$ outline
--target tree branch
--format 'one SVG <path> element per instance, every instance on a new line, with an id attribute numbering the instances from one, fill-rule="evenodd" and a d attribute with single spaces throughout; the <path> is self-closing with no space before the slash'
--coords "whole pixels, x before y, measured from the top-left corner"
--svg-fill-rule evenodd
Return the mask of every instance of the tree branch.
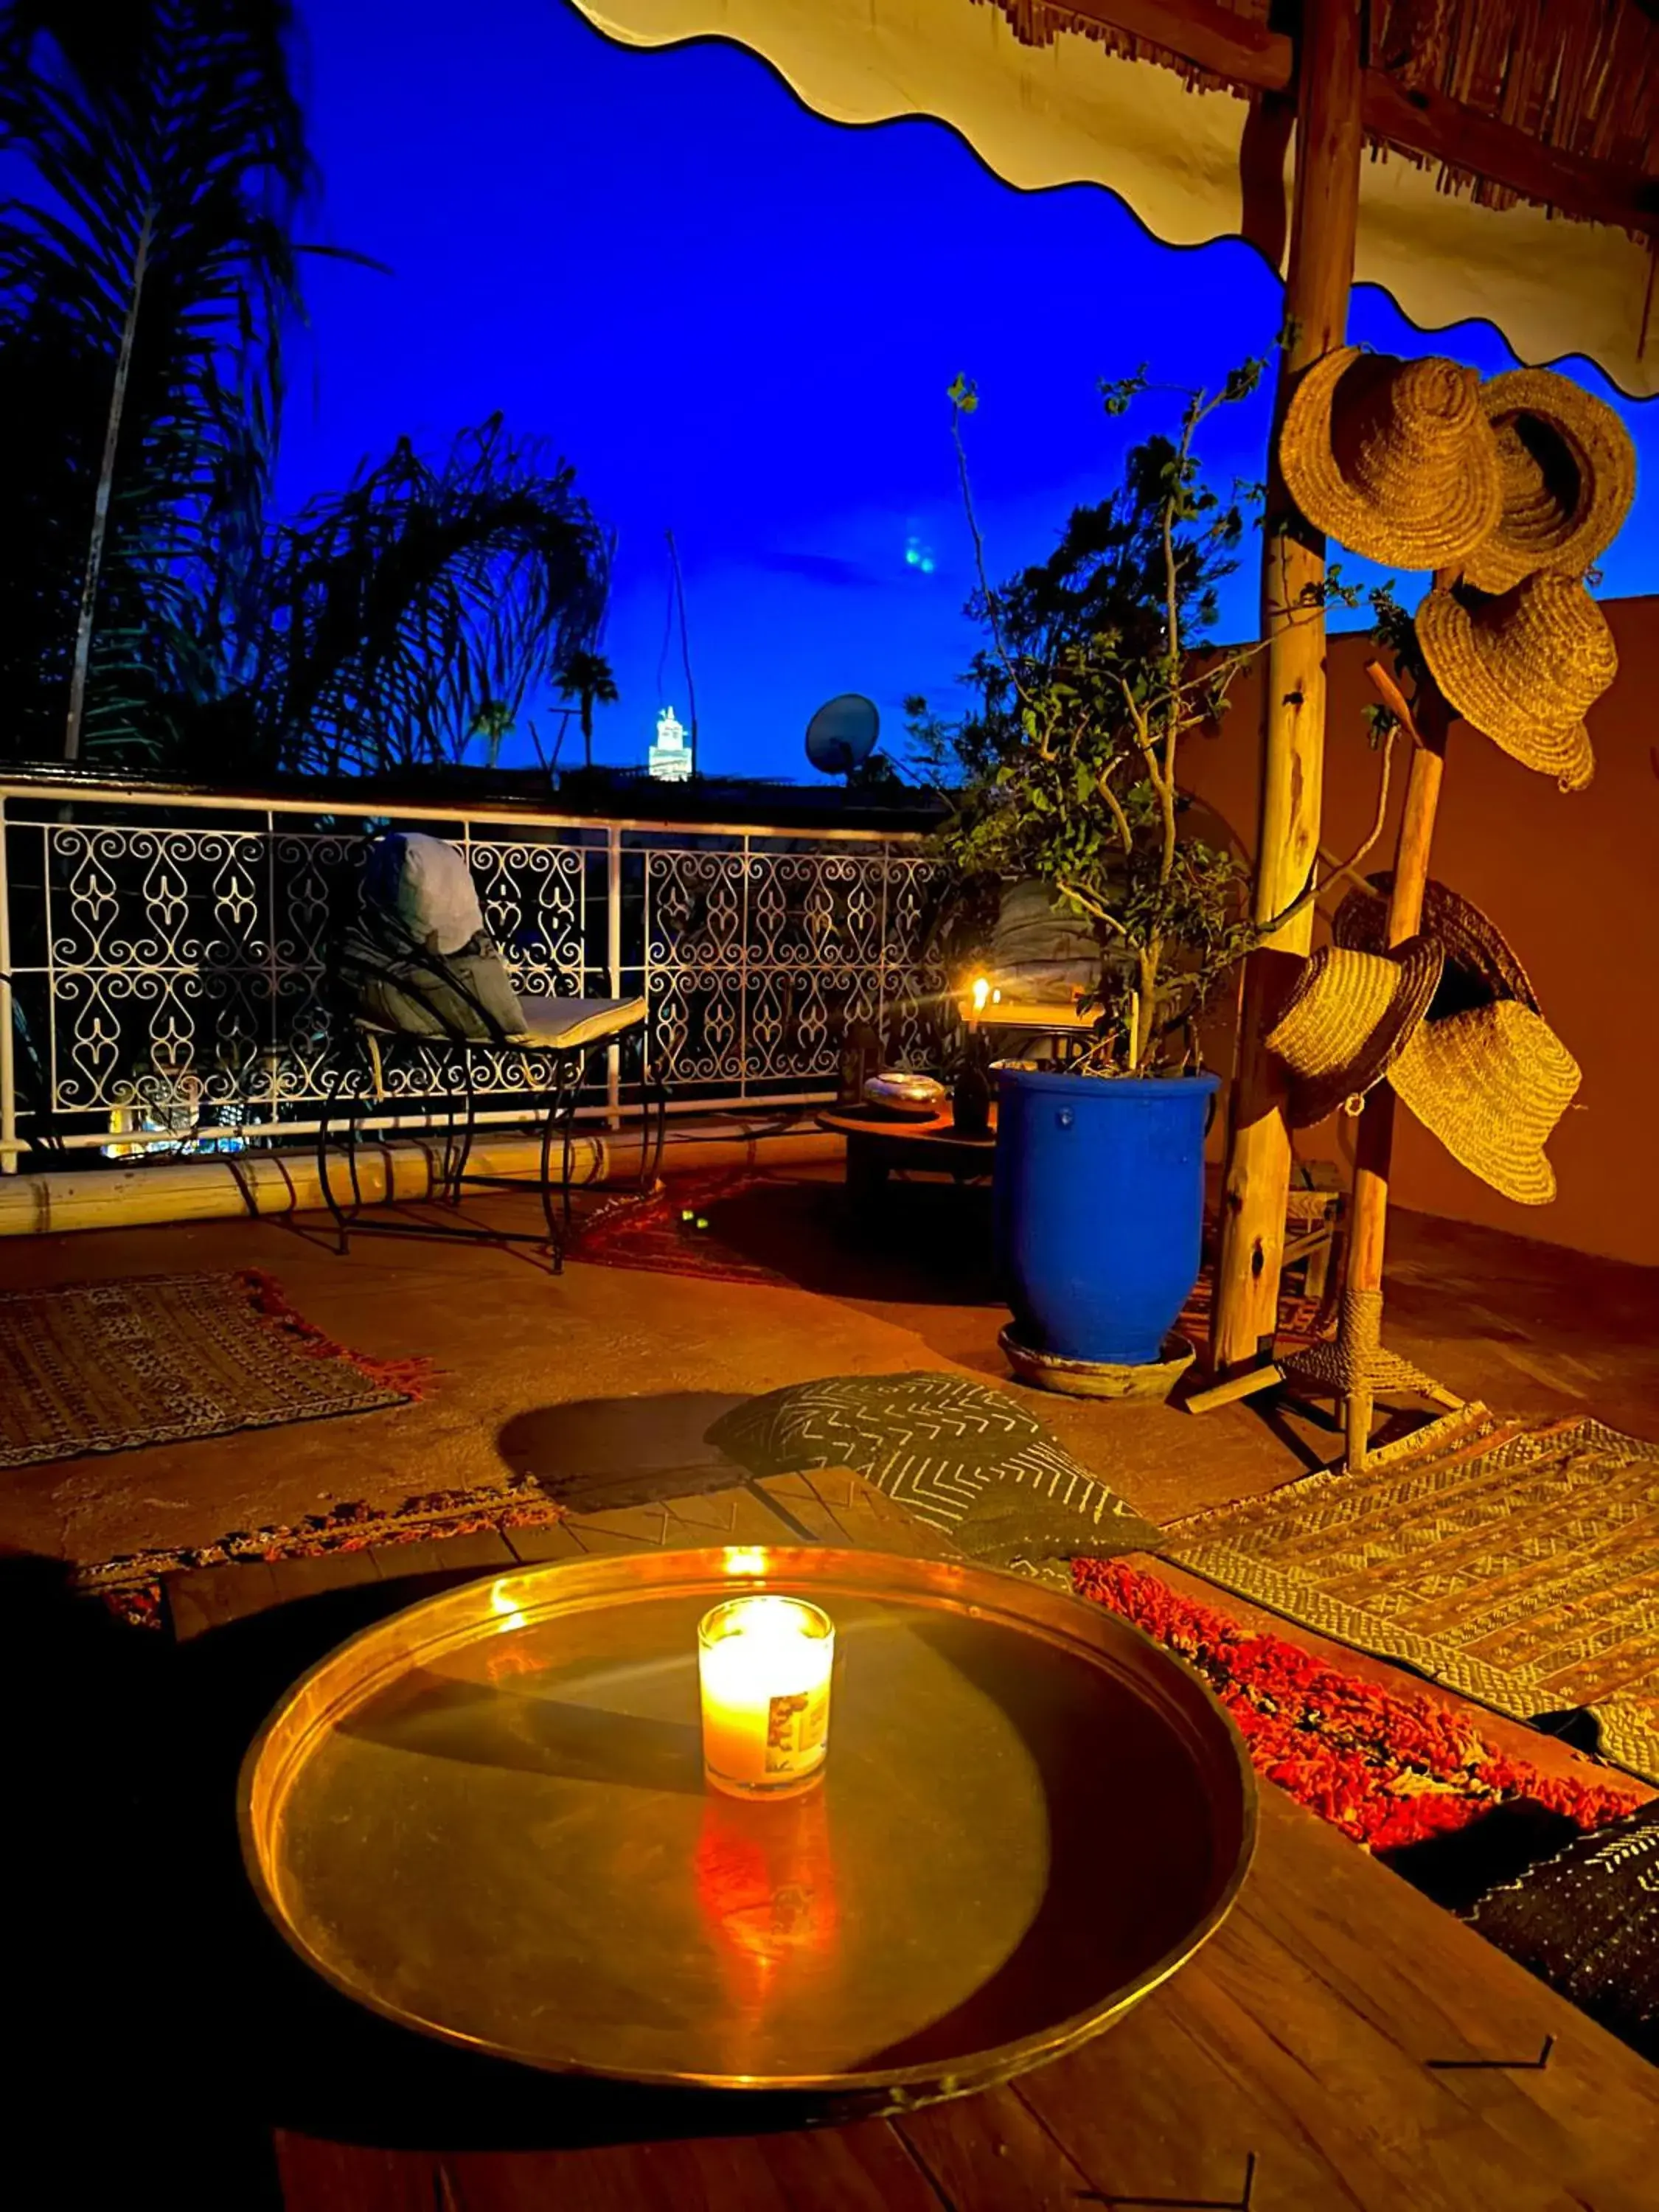
<path id="1" fill-rule="evenodd" d="M 1375 898 L 1381 899 L 1386 896 L 1359 872 L 1355 866 L 1340 860 L 1321 847 L 1318 850 L 1318 857 L 1328 871 L 1327 881 L 1320 888 L 1328 888 L 1331 881 L 1336 879 L 1345 880 L 1354 889 Z"/>
<path id="2" fill-rule="evenodd" d="M 1097 901 L 1063 878 L 1055 877 L 1055 887 L 1086 911 L 1108 925 L 1120 936 L 1127 939 L 1128 933 L 1119 919 Z"/>
<path id="3" fill-rule="evenodd" d="M 1384 741 L 1377 805 L 1374 823 L 1368 836 L 1346 862 L 1336 864 L 1334 872 L 1350 876 L 1356 875 L 1358 863 L 1377 844 L 1386 824 L 1390 776 L 1391 758 L 1395 732 L 1390 731 Z M 1316 900 L 1322 886 L 1315 866 L 1306 887 L 1289 906 L 1259 927 L 1258 937 L 1264 939 L 1275 933 Z"/>
<path id="4" fill-rule="evenodd" d="M 1109 769 L 1098 779 L 1098 787 L 1113 815 L 1125 857 L 1132 855 L 1133 848 L 1133 830 L 1126 812 L 1109 783 Z"/>
<path id="5" fill-rule="evenodd" d="M 1413 712 L 1394 679 L 1380 661 L 1374 660 L 1367 664 L 1366 675 L 1385 706 L 1413 743 L 1420 746 L 1424 743 Z"/>
<path id="6" fill-rule="evenodd" d="M 951 433 L 957 455 L 963 505 L 974 546 L 975 569 L 987 610 L 987 617 L 996 653 L 1021 704 L 1029 705 L 1017 668 L 1008 654 L 1002 637 L 997 599 L 988 580 L 983 538 L 974 502 L 966 453 L 961 433 L 962 401 L 954 395 L 960 386 L 953 386 L 951 400 Z"/>

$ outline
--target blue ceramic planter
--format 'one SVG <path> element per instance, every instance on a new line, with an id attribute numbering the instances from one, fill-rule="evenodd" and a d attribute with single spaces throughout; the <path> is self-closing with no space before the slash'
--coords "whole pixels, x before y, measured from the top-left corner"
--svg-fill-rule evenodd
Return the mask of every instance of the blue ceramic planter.
<path id="1" fill-rule="evenodd" d="M 1022 1340 L 1031 1348 L 1065 1358 L 1127 1365 L 1154 1363 L 1199 1272 L 1202 1224 L 1204 1136 L 1218 1076 L 1096 1079 L 1036 1071 L 1002 1070 L 999 1078 L 999 1122 L 994 1176 L 996 1253 L 1001 1283 Z"/>

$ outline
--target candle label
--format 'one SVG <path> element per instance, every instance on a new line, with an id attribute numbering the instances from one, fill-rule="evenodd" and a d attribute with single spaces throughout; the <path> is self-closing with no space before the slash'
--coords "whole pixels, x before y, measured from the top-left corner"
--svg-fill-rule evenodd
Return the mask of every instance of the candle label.
<path id="1" fill-rule="evenodd" d="M 765 1752 L 765 1771 L 768 1775 L 799 1772 L 811 1768 L 821 1758 L 827 1735 L 830 1689 L 827 1679 L 816 1688 L 806 1692 L 775 1696 L 769 1702 Z"/>

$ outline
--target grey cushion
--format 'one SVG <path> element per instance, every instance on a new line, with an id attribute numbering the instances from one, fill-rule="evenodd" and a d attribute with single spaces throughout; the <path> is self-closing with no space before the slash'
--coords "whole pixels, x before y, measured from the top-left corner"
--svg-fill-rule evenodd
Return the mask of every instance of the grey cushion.
<path id="1" fill-rule="evenodd" d="M 395 915 L 413 942 L 448 956 L 465 951 L 484 931 L 484 921 L 472 874 L 462 853 L 447 841 L 419 832 L 391 832 L 374 841 L 364 867 L 364 898 Z"/>
<path id="2" fill-rule="evenodd" d="M 361 927 L 345 933 L 338 971 L 357 1020 L 389 1033 L 498 1043 L 520 1033 L 523 1019 L 506 964 L 489 939 L 475 939 L 473 949 L 452 954 L 396 949 L 388 940 Z"/>
<path id="3" fill-rule="evenodd" d="M 746 1402 L 714 1423 L 707 1437 L 756 1477 L 844 1467 L 861 1475 L 925 1522 L 950 1534 L 959 1549 L 992 1564 L 1026 1568 L 1051 1581 L 1066 1582 L 1064 1560 L 1151 1548 L 1160 1532 L 1078 1463 L 1037 1419 L 1009 1394 L 949 1373 L 915 1372 L 884 1376 L 830 1377 L 781 1389 Z"/>

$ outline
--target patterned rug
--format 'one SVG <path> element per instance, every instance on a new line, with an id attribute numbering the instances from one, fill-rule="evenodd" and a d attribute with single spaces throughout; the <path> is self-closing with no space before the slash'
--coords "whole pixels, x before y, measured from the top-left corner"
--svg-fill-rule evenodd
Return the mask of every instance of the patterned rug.
<path id="1" fill-rule="evenodd" d="M 739 1241 L 749 1226 L 740 1217 L 757 1214 L 759 1200 L 769 1213 L 791 1204 L 838 1206 L 841 1194 L 837 1185 L 738 1170 L 711 1176 L 674 1179 L 650 1198 L 625 1197 L 604 1200 L 586 1213 L 577 1194 L 580 1218 L 566 1252 L 568 1259 L 589 1264 L 682 1275 L 769 1287 L 836 1288 L 833 1281 L 818 1282 L 811 1266 L 793 1273 L 744 1249 Z M 1319 1302 L 1287 1291 L 1281 1298 L 1278 1343 L 1281 1353 L 1307 1348 L 1328 1333 Z M 1176 1325 L 1196 1342 L 1207 1339 L 1212 1292 L 1207 1264 Z M 939 1267 L 961 1283 L 963 1302 L 975 1303 L 979 1291 L 961 1272 L 955 1250 L 944 1255 Z M 809 1218 L 802 1225 L 806 1237 L 822 1239 L 833 1231 L 828 1213 Z M 769 1243 L 787 1249 L 790 1238 L 775 1229 Z M 998 1303 L 987 1279 L 982 1302 Z M 895 1282 L 889 1295 L 904 1296 L 904 1285 Z M 884 1272 L 890 1267 L 890 1255 L 883 1254 L 879 1264 Z"/>
<path id="2" fill-rule="evenodd" d="M 290 1309 L 277 1284 L 258 1270 L 155 1276 L 0 1295 L 0 1468 L 13 1468 L 402 1405 L 419 1395 L 427 1362 L 378 1362 L 337 1344 Z"/>
<path id="3" fill-rule="evenodd" d="M 1659 1448 L 1581 1417 L 1528 1428 L 1472 1405 L 1456 1419 L 1380 1454 L 1363 1472 L 1305 1476 L 1249 1503 L 1170 1524 L 1158 1549 L 1182 1567 L 1327 1636 L 1389 1658 L 1507 1715 L 1553 1726 L 1589 1717 L 1590 1739 L 1608 1759 L 1659 1784 Z"/>
<path id="4" fill-rule="evenodd" d="M 1547 1773 L 1487 1745 L 1469 1717 L 1419 1693 L 1390 1692 L 1340 1671 L 1280 1638 L 1256 1632 L 1172 1590 L 1154 1576 L 1119 1561 L 1083 1559 L 1073 1565 L 1077 1592 L 1110 1608 L 1187 1660 L 1203 1674 L 1243 1734 L 1256 1770 L 1334 1826 L 1374 1851 L 1394 1850 L 1465 1827 L 1497 1806 L 1524 1801 L 1566 1817 L 1584 1831 L 1600 1828 L 1632 1811 L 1643 1798 L 1626 1786 L 1591 1784 Z"/>
<path id="5" fill-rule="evenodd" d="M 274 1562 L 514 1528 L 545 1526 L 567 1517 L 567 1509 L 547 1496 L 532 1475 L 511 1475 L 502 1484 L 409 1497 L 396 1509 L 377 1509 L 360 1501 L 342 1505 L 325 1515 L 248 1532 L 233 1532 L 205 1546 L 158 1547 L 79 1567 L 71 1577 L 76 1594 L 101 1600 L 117 1618 L 134 1626 L 155 1627 L 162 1625 L 162 1580 L 167 1574 L 240 1563 Z"/>

